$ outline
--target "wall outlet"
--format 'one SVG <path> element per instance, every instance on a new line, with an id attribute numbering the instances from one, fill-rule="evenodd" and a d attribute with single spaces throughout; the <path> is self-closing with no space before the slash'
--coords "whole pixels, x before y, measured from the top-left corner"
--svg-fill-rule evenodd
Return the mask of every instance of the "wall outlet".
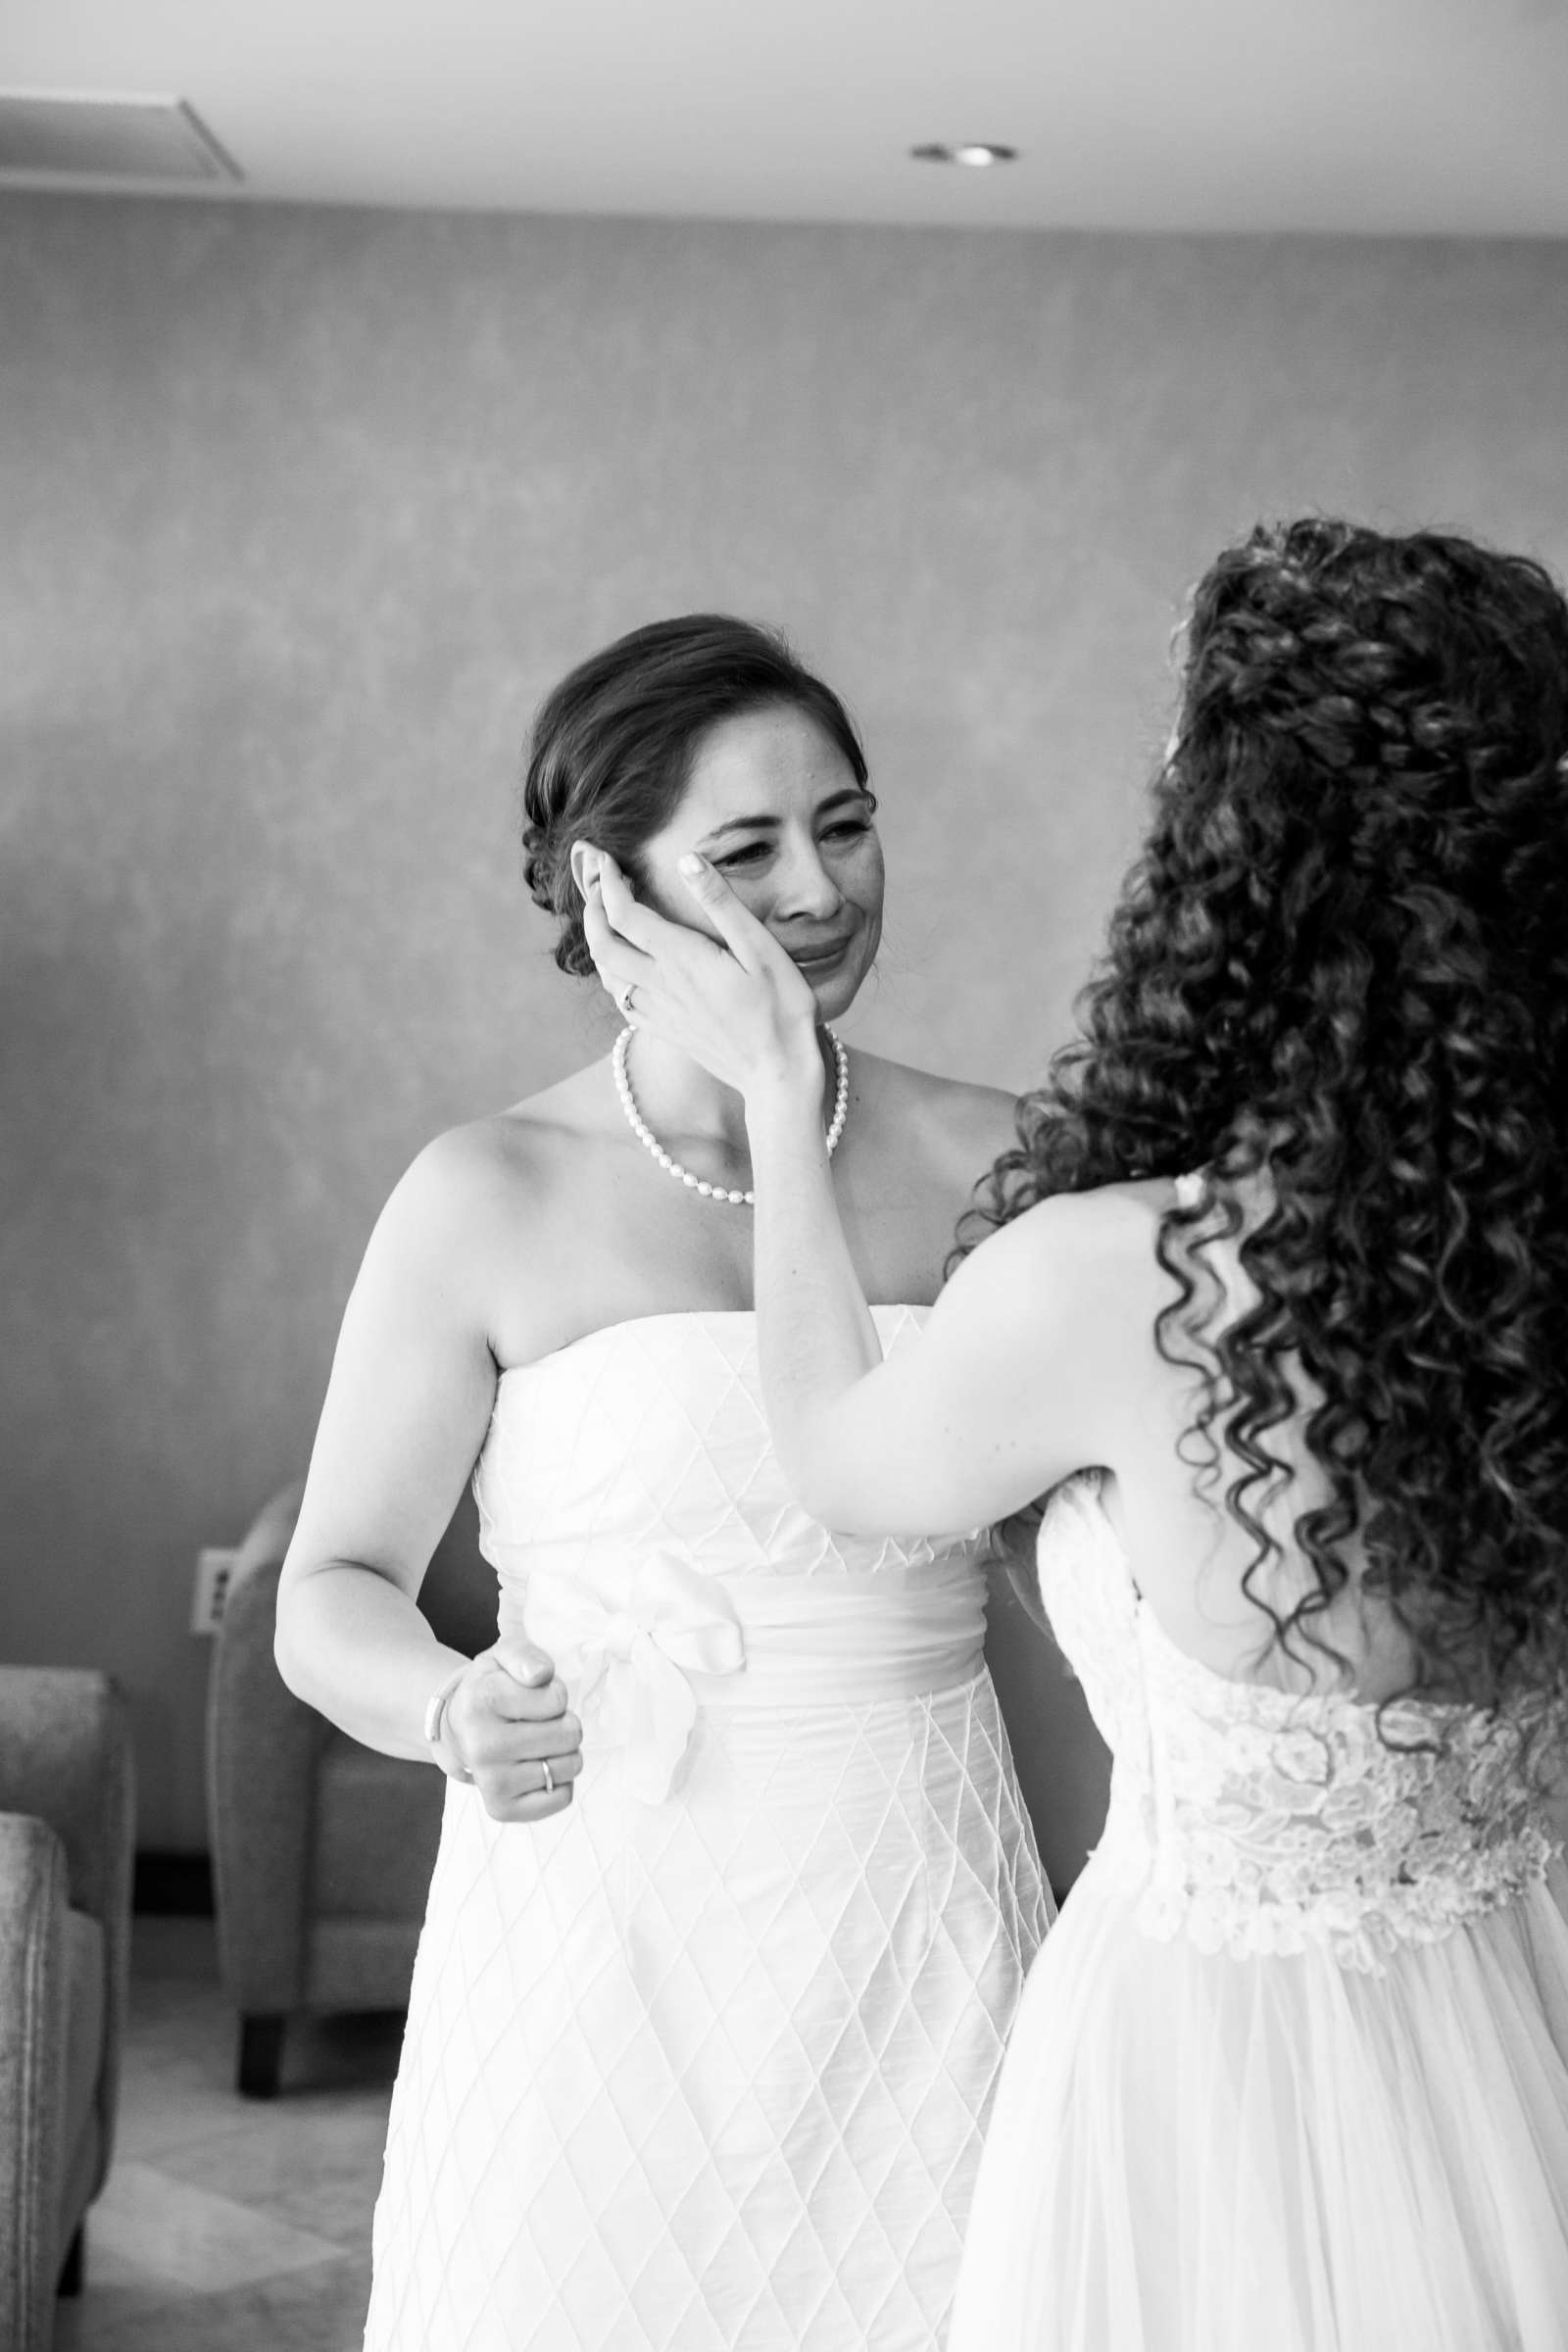
<path id="1" fill-rule="evenodd" d="M 194 1635 L 212 1637 L 218 1632 L 236 1551 L 232 1548 L 203 1547 L 197 1555 L 189 1631 Z"/>

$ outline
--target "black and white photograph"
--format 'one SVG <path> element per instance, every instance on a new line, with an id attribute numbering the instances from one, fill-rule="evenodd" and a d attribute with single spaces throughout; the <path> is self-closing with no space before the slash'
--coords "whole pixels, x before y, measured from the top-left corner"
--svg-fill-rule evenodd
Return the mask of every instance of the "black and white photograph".
<path id="1" fill-rule="evenodd" d="M 7 0 L 0 27 L 0 2352 L 1568 2352 L 1568 0 Z"/>

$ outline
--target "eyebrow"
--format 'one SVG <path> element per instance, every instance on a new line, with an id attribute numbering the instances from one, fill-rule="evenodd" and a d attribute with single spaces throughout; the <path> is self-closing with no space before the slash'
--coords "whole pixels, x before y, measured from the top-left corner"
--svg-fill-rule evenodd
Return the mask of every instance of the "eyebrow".
<path id="1" fill-rule="evenodd" d="M 772 813 L 732 818 L 718 825 L 703 838 L 706 845 L 715 843 L 730 835 L 743 831 L 768 831 L 777 829 L 781 820 Z M 866 796 L 862 788 L 856 786 L 832 795 L 813 810 L 813 819 L 819 819 L 849 807 L 859 808 L 864 806 Z"/>

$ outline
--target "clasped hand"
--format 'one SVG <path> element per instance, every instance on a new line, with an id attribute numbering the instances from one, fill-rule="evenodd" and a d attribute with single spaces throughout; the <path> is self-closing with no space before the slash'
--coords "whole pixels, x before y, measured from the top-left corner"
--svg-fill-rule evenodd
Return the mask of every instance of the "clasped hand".
<path id="1" fill-rule="evenodd" d="M 567 1694 L 550 1656 L 530 1642 L 505 1637 L 475 1658 L 447 1702 L 446 1724 L 451 1742 L 492 1817 L 503 1822 L 536 1823 L 565 1809 L 572 1800 L 572 1784 L 582 1769 L 581 1723 L 567 1708 Z"/>
<path id="2" fill-rule="evenodd" d="M 796 965 L 707 861 L 694 856 L 680 860 L 682 878 L 710 932 L 668 920 L 637 901 L 612 857 L 585 848 L 585 935 L 601 981 L 617 1003 L 629 987 L 634 993 L 630 1019 L 693 1058 L 749 1101 L 771 1084 L 821 1084 L 813 993 Z"/>

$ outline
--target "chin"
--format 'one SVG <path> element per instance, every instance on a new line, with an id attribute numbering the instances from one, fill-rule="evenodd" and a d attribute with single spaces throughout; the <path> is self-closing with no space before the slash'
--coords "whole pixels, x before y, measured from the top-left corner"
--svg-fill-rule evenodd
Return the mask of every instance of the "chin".
<path id="1" fill-rule="evenodd" d="M 840 1018 L 850 1009 L 857 998 L 865 976 L 864 967 L 857 960 L 847 963 L 844 969 L 827 975 L 819 981 L 811 983 L 818 1020 L 822 1022 L 831 1022 Z"/>

